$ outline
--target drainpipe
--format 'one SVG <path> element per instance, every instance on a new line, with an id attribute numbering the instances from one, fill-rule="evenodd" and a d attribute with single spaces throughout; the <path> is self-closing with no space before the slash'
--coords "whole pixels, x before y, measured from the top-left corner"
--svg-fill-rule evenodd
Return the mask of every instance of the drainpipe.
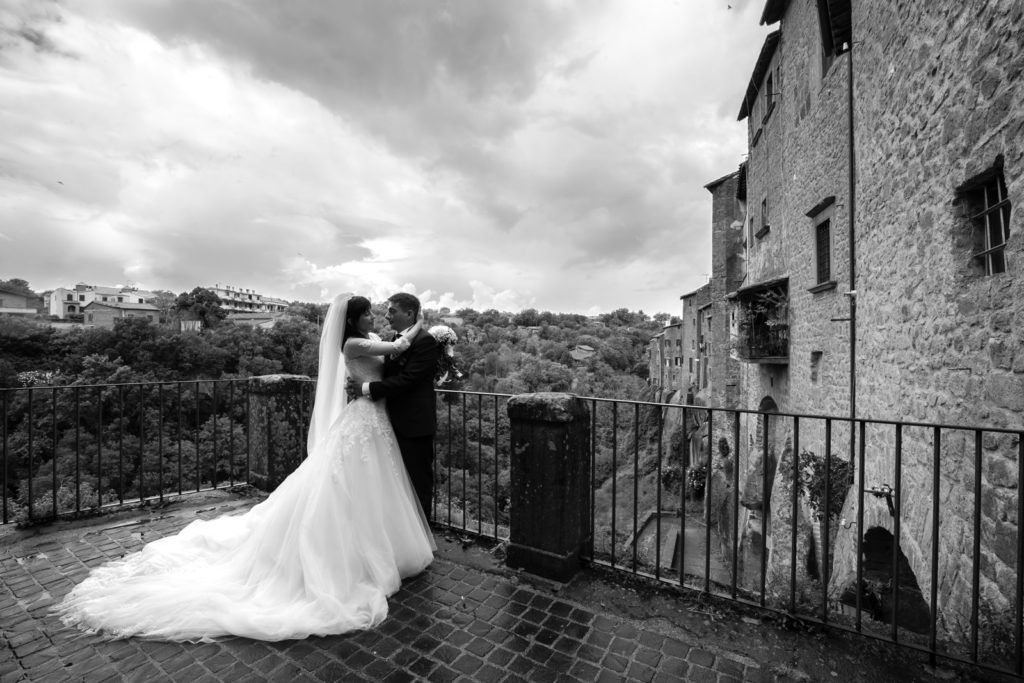
<path id="1" fill-rule="evenodd" d="M 848 183 L 849 205 L 848 209 L 849 285 L 848 297 L 849 307 L 849 352 L 850 374 L 849 382 L 851 429 L 851 465 L 853 465 L 854 457 L 853 420 L 857 417 L 856 406 L 856 306 L 855 229 L 855 202 L 856 164 L 854 124 L 854 112 L 853 45 L 852 30 L 848 52 L 848 77 L 847 81 L 848 101 L 848 166 L 849 174 Z"/>

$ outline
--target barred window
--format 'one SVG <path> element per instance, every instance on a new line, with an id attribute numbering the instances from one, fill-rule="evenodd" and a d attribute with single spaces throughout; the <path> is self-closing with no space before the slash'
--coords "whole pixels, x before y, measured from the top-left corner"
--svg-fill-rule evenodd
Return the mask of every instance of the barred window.
<path id="1" fill-rule="evenodd" d="M 1005 272 L 1007 268 L 1007 259 L 1005 249 L 1009 236 L 1009 226 L 1011 203 L 1007 195 L 1006 186 L 1001 162 L 995 166 L 958 189 L 959 199 L 963 202 L 971 227 L 973 242 L 973 250 L 972 259 L 982 267 L 986 275 L 993 275 Z"/>

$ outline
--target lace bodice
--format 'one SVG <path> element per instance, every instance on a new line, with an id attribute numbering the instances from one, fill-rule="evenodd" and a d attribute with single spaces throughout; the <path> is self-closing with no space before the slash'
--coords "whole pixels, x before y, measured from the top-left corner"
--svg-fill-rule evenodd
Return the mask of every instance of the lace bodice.
<path id="1" fill-rule="evenodd" d="M 344 346 L 344 355 L 348 376 L 357 384 L 379 380 L 382 378 L 383 356 L 394 353 L 400 353 L 408 348 L 408 343 L 400 341 L 384 342 L 375 334 L 371 333 L 370 338 L 366 339 L 354 337 L 349 339 Z"/>
<path id="2" fill-rule="evenodd" d="M 358 384 L 380 380 L 382 376 L 383 361 L 383 357 L 379 356 L 365 356 L 352 358 L 346 357 L 345 362 L 348 375 Z"/>

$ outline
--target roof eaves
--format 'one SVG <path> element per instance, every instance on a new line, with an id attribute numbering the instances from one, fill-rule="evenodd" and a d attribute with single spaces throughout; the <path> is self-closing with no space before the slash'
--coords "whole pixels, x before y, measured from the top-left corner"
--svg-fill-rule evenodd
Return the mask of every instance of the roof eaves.
<path id="1" fill-rule="evenodd" d="M 754 68 L 737 120 L 744 120 L 750 114 L 750 103 L 756 100 L 760 84 L 763 79 L 780 40 L 781 30 L 775 30 L 767 35 L 763 44 Z"/>
<path id="2" fill-rule="evenodd" d="M 706 290 L 710 290 L 710 282 L 706 283 L 699 288 L 688 293 L 681 295 L 680 298 L 681 300 L 690 298 L 696 295 L 700 294 Z"/>
<path id="3" fill-rule="evenodd" d="M 718 178 L 703 186 L 707 190 L 713 192 L 714 188 L 731 178 L 740 172 L 737 170 L 725 175 Z"/>
<path id="4" fill-rule="evenodd" d="M 783 284 L 788 284 L 788 276 L 781 277 L 748 285 L 740 288 L 736 290 L 735 295 L 741 295 L 748 294 L 766 289 Z"/>
<path id="5" fill-rule="evenodd" d="M 781 20 L 789 4 L 789 0 L 767 0 L 760 21 L 760 25 L 771 25 Z"/>

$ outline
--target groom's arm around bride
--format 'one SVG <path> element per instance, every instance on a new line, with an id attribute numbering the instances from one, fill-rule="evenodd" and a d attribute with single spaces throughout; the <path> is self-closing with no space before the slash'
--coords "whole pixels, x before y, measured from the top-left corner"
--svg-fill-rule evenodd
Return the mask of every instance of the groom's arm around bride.
<path id="1" fill-rule="evenodd" d="M 394 429 L 405 465 L 425 515 L 429 520 L 432 506 L 434 439 L 436 428 L 436 397 L 434 389 L 434 380 L 441 347 L 429 332 L 421 330 L 404 353 L 385 361 L 382 380 L 369 383 L 369 395 L 374 400 L 385 398 L 390 420 Z M 389 298 L 388 320 L 392 327 L 400 332 L 414 324 L 420 311 L 420 303 L 414 295 L 402 293 Z"/>

